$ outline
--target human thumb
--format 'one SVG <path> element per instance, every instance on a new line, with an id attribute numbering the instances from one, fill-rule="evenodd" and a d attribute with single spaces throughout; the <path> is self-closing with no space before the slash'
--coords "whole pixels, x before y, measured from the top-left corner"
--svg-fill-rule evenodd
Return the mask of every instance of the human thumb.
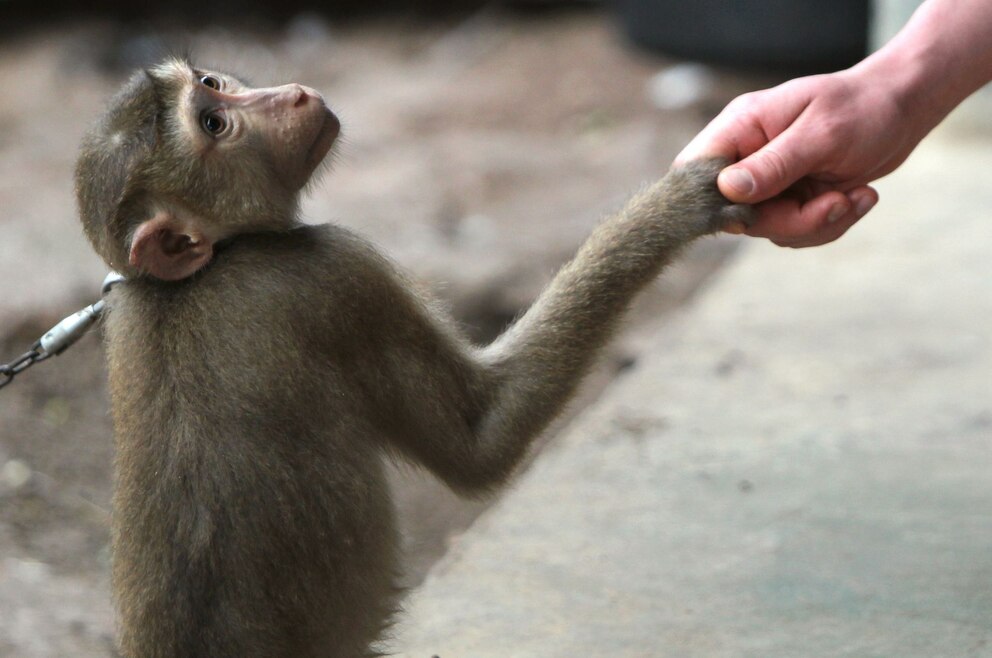
<path id="1" fill-rule="evenodd" d="M 721 191 L 729 200 L 740 203 L 757 203 L 774 197 L 808 174 L 810 158 L 803 148 L 797 144 L 790 144 L 791 140 L 783 133 L 765 147 L 744 159 L 722 170 L 718 178 L 718 185 Z"/>

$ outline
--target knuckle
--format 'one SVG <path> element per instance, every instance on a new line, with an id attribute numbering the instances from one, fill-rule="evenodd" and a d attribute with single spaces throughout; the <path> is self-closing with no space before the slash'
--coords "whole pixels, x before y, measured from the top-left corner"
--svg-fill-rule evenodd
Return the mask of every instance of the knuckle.
<path id="1" fill-rule="evenodd" d="M 768 146 L 760 152 L 758 159 L 759 169 L 756 173 L 756 182 L 760 189 L 779 181 L 787 181 L 790 172 L 789 159 L 772 146 Z"/>
<path id="2" fill-rule="evenodd" d="M 727 110 L 740 114 L 750 114 L 754 111 L 757 101 L 757 92 L 748 92 L 738 96 L 728 103 Z"/>

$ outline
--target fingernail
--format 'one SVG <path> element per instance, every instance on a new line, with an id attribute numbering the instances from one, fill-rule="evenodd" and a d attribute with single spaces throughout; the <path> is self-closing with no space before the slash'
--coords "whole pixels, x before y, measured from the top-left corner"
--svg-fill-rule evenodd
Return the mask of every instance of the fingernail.
<path id="1" fill-rule="evenodd" d="M 838 203 L 832 206 L 827 216 L 826 221 L 831 224 L 837 221 L 846 214 L 847 210 L 846 204 Z"/>
<path id="2" fill-rule="evenodd" d="M 742 195 L 748 195 L 754 190 L 754 180 L 750 172 L 742 168 L 731 168 L 723 173 L 722 176 L 727 184 Z"/>
<path id="3" fill-rule="evenodd" d="M 856 212 L 858 217 L 861 217 L 868 213 L 874 206 L 877 200 L 877 199 L 870 195 L 866 195 L 856 203 Z"/>
<path id="4" fill-rule="evenodd" d="M 723 227 L 722 231 L 726 233 L 733 234 L 737 235 L 742 234 L 746 231 L 746 226 L 743 222 L 737 221 L 731 221 Z"/>

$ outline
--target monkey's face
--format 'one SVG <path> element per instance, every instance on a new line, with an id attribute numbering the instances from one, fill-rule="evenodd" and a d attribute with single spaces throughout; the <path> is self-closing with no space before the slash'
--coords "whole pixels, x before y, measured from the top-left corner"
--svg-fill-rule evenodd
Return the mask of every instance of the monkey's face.
<path id="1" fill-rule="evenodd" d="M 229 174 L 231 170 L 230 161 L 238 168 L 253 165 L 268 165 L 268 178 L 282 185 L 291 193 L 296 193 L 305 185 L 329 151 L 340 131 L 340 122 L 327 107 L 321 95 L 314 89 L 293 83 L 276 87 L 254 89 L 229 76 L 194 69 L 177 73 L 188 77 L 177 113 L 177 117 L 185 137 L 205 167 L 220 165 Z"/>
<path id="2" fill-rule="evenodd" d="M 108 116 L 113 117 L 84 150 L 83 163 L 87 150 L 102 152 L 76 171 L 82 200 L 94 185 L 86 181 L 124 174 L 124 181 L 112 189 L 124 189 L 117 206 L 118 241 L 123 241 L 108 258 L 112 266 L 129 274 L 145 273 L 169 281 L 189 276 L 211 261 L 215 242 L 245 232 L 284 229 L 295 224 L 298 195 L 331 149 L 340 131 L 340 123 L 316 90 L 297 84 L 255 89 L 230 76 L 200 69 L 183 60 L 171 60 L 132 79 Z M 136 140 L 126 134 L 132 124 L 145 128 L 151 121 L 155 137 Z M 138 141 L 144 145 L 139 157 L 124 158 L 122 145 Z M 123 163 L 112 172 L 84 172 L 89 167 L 105 167 L 115 161 Z"/>

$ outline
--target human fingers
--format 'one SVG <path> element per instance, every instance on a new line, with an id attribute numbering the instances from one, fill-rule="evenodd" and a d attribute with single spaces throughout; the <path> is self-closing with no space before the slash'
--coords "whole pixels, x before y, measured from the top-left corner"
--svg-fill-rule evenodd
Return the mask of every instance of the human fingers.
<path id="1" fill-rule="evenodd" d="M 859 219 L 867 214 L 877 203 L 879 196 L 876 189 L 868 185 L 864 185 L 846 192 L 848 197 L 856 214 Z"/>
<path id="2" fill-rule="evenodd" d="M 814 171 L 832 145 L 825 143 L 817 129 L 800 120 L 796 122 L 761 148 L 730 167 L 725 168 L 718 177 L 718 184 L 722 193 L 730 200 L 740 203 L 756 203 L 772 199 Z"/>
<path id="3" fill-rule="evenodd" d="M 839 220 L 851 211 L 851 201 L 843 192 L 832 190 L 810 199 L 806 200 L 790 195 L 779 196 L 756 205 L 757 218 L 745 232 L 750 236 L 767 238 L 775 242 L 790 242 L 803 239 L 819 231 L 823 227 Z"/>
<path id="4" fill-rule="evenodd" d="M 822 246 L 838 239 L 846 233 L 846 232 L 862 218 L 850 213 L 840 220 L 820 230 L 801 239 L 793 240 L 771 240 L 777 246 L 796 249 Z"/>
<path id="5" fill-rule="evenodd" d="M 753 153 L 768 143 L 769 128 L 765 126 L 766 114 L 763 108 L 768 103 L 764 100 L 770 92 L 766 91 L 746 94 L 733 100 L 701 131 L 691 140 L 675 159 L 675 166 L 694 160 L 709 158 L 722 158 L 730 162 L 734 162 Z"/>
<path id="6" fill-rule="evenodd" d="M 813 206 L 805 211 L 805 221 L 808 229 L 805 233 L 791 232 L 774 233 L 768 237 L 779 246 L 795 248 L 804 248 L 824 245 L 836 240 L 846 233 L 850 228 L 867 214 L 876 203 L 878 198 L 877 192 L 869 186 L 863 186 L 847 193 L 848 200 L 847 211 L 835 217 L 818 215 L 823 211 L 818 209 L 825 203 L 816 198 L 817 203 L 810 202 L 805 206 Z M 838 210 L 839 206 L 834 205 L 830 208 L 835 214 Z"/>
<path id="7" fill-rule="evenodd" d="M 731 162 L 737 161 L 739 156 L 736 144 L 727 136 L 707 127 L 694 138 L 679 154 L 673 161 L 673 167 L 678 167 L 692 161 L 702 159 L 719 158 Z"/>

